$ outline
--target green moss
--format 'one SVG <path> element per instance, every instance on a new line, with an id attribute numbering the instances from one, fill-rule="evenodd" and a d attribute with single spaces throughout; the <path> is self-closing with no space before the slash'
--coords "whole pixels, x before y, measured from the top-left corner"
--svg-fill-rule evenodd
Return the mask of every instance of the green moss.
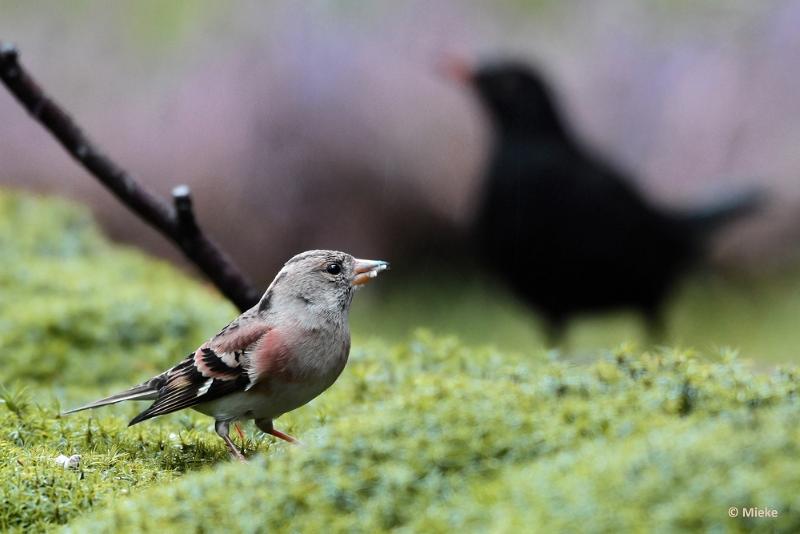
<path id="1" fill-rule="evenodd" d="M 62 201 L 0 192 L 0 249 L 4 254 L 0 269 L 0 351 L 3 355 L 0 393 L 0 530 L 39 528 L 49 523 L 63 523 L 82 510 L 103 504 L 113 496 L 176 477 L 176 473 L 226 457 L 215 441 L 193 440 L 198 432 L 205 437 L 208 421 L 177 415 L 178 425 L 124 431 L 127 420 L 136 409 L 132 406 L 81 417 L 58 419 L 62 401 L 74 405 L 148 377 L 186 354 L 237 313 L 229 304 L 165 264 L 107 243 L 84 210 Z M 81 453 L 83 457 L 80 473 L 57 468 L 53 458 L 61 454 Z"/>
<path id="2" fill-rule="evenodd" d="M 794 375 L 754 376 L 729 356 L 714 364 L 680 353 L 634 354 L 622 352 L 587 367 L 556 362 L 534 366 L 424 335 L 405 347 L 358 349 L 345 377 L 311 409 L 324 417 L 310 419 L 306 410 L 296 422 L 307 445 L 302 448 L 281 447 L 248 466 L 224 465 L 210 471 L 188 475 L 168 486 L 151 489 L 72 524 L 72 531 L 158 531 L 168 527 L 183 531 L 212 531 L 226 527 L 238 531 L 256 531 L 267 524 L 274 531 L 380 531 L 403 528 L 413 531 L 450 531 L 454 525 L 476 530 L 496 528 L 508 531 L 539 524 L 560 528 L 579 527 L 595 510 L 598 529 L 698 526 L 737 526 L 725 516 L 728 505 L 778 507 L 783 519 L 768 526 L 789 529 L 800 517 L 795 501 L 800 481 L 797 432 L 788 422 L 800 415 Z"/>
<path id="3" fill-rule="evenodd" d="M 363 340 L 369 321 L 358 325 L 350 364 L 336 385 L 308 406 L 281 418 L 276 426 L 302 438 L 305 447 L 292 447 L 261 435 L 248 424 L 246 450 L 255 458 L 249 465 L 232 464 L 208 417 L 189 411 L 125 428 L 141 405 L 121 405 L 59 418 L 60 405 L 83 402 L 143 379 L 180 358 L 237 313 L 219 297 L 165 265 L 105 242 L 82 211 L 61 202 L 0 193 L 0 243 L 8 260 L 0 264 L 0 348 L 4 355 L 0 397 L 0 531 L 38 531 L 62 527 L 71 532 L 209 531 L 380 531 L 525 530 L 534 525 L 543 530 L 679 530 L 683 529 L 796 531 L 800 520 L 797 371 L 755 374 L 731 352 L 705 357 L 683 350 L 642 351 L 627 347 L 601 354 L 588 365 L 561 361 L 537 349 L 514 353 L 467 346 L 453 338 L 422 332 L 399 344 Z M 776 519 L 728 519 L 729 506 L 774 507 L 780 514 Z M 60 454 L 81 454 L 79 469 L 63 469 L 53 461 Z"/>
<path id="4" fill-rule="evenodd" d="M 235 309 L 211 292 L 205 290 L 164 263 L 149 259 L 138 253 L 109 245 L 99 234 L 86 212 L 64 202 L 4 193 L 0 195 L 0 245 L 4 260 L 0 269 L 0 347 L 3 351 L 3 380 L 7 383 L 19 380 L 62 387 L 130 382 L 131 377 L 159 370 L 190 351 L 216 329 L 235 315 Z"/>
<path id="5" fill-rule="evenodd" d="M 477 531 L 490 527 L 496 531 L 519 532 L 532 525 L 544 532 L 578 532 L 591 525 L 610 532 L 660 531 L 797 532 L 800 528 L 800 479 L 799 475 L 800 433 L 796 424 L 800 411 L 796 404 L 765 410 L 742 409 L 713 419 L 699 418 L 676 419 L 625 440 L 597 440 L 520 469 L 507 468 L 489 483 L 472 483 L 467 490 L 435 505 L 413 523 L 412 530 L 431 531 L 459 528 Z M 745 518 L 743 509 L 753 507 L 774 509 L 778 515 L 774 518 Z M 729 518 L 729 507 L 736 507 L 739 517 Z"/>
<path id="6" fill-rule="evenodd" d="M 84 510 L 107 505 L 113 499 L 134 492 L 139 488 L 171 481 L 184 470 L 205 465 L 224 457 L 224 452 L 204 441 L 195 439 L 198 431 L 191 422 L 173 426 L 148 429 L 144 434 L 136 430 L 125 431 L 126 419 L 107 412 L 100 419 L 80 418 L 58 418 L 58 406 L 51 401 L 37 402 L 32 394 L 6 393 L 5 408 L 0 406 L 0 530 L 39 531 L 51 524 L 63 523 Z M 55 459 L 60 454 L 70 455 L 77 453 L 82 456 L 79 470 L 65 469 L 56 464 Z M 21 409 L 11 410 L 7 397 L 16 397 L 17 404 L 23 396 Z M 205 424 L 199 432 L 205 434 Z"/>

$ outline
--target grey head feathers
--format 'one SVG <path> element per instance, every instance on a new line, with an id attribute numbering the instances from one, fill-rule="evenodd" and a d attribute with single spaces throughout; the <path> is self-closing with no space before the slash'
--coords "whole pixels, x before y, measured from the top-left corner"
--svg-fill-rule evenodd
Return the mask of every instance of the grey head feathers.
<path id="1" fill-rule="evenodd" d="M 353 283 L 355 276 L 355 260 L 350 254 L 331 250 L 311 250 L 296 255 L 286 262 L 258 304 L 259 313 L 273 313 L 276 309 L 283 313 L 295 313 L 301 309 L 310 308 L 324 315 L 345 313 L 351 304 L 354 290 Z"/>

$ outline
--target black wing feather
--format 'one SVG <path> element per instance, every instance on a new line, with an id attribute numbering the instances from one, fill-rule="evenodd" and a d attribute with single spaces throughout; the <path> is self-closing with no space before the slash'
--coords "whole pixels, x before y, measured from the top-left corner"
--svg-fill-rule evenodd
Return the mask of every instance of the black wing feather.
<path id="1" fill-rule="evenodd" d="M 130 421 L 129 426 L 133 425 L 150 418 L 171 413 L 178 410 L 213 400 L 230 393 L 245 390 L 250 381 L 246 370 L 239 365 L 232 367 L 225 363 L 219 355 L 209 347 L 200 348 L 200 358 L 213 375 L 204 375 L 196 364 L 196 352 L 192 354 L 160 377 L 164 377 L 164 382 L 158 390 L 158 396 L 152 405 Z"/>

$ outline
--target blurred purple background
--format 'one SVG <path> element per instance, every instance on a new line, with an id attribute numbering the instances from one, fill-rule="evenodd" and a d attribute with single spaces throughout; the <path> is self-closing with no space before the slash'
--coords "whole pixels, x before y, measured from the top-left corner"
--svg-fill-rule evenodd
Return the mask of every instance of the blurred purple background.
<path id="1" fill-rule="evenodd" d="M 365 257 L 405 258 L 458 251 L 475 210 L 488 140 L 487 124 L 472 94 L 440 77 L 436 63 L 450 54 L 473 59 L 509 54 L 530 59 L 551 78 L 571 123 L 593 147 L 633 173 L 648 194 L 667 205 L 699 205 L 720 192 L 758 182 L 774 191 L 769 209 L 753 220 L 735 226 L 720 240 L 715 257 L 719 263 L 754 270 L 795 260 L 800 246 L 800 0 L 679 2 L 587 1 L 235 2 L 83 2 L 0 2 L 0 39 L 16 42 L 28 69 L 110 155 L 142 181 L 165 196 L 178 183 L 191 185 L 200 222 L 260 284 L 270 279 L 279 265 L 295 252 L 313 247 L 340 248 Z M 135 218 L 72 161 L 4 90 L 0 93 L 0 185 L 64 194 L 91 205 L 112 236 L 175 259 L 172 248 Z"/>

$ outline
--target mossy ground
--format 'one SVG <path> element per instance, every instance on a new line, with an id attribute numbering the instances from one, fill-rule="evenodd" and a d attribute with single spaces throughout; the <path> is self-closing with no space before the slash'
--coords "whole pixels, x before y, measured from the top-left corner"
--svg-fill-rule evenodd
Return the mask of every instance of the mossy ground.
<path id="1" fill-rule="evenodd" d="M 265 437 L 247 425 L 249 465 L 231 463 L 208 418 L 186 411 L 126 429 L 140 405 L 122 405 L 61 418 L 59 410 L 129 385 L 173 363 L 237 313 L 212 292 L 167 266 L 105 242 L 83 211 L 60 202 L 0 193 L 0 349 L 4 356 L 0 395 L 0 531 L 36 531 L 62 528 L 74 532 L 185 531 L 409 531 L 520 531 L 631 530 L 797 531 L 800 527 L 800 449 L 797 371 L 753 369 L 730 351 L 619 348 L 597 352 L 590 363 L 574 363 L 537 349 L 503 351 L 425 332 L 399 343 L 365 337 L 374 321 L 357 319 L 351 363 L 335 386 L 311 404 L 280 419 L 277 426 L 302 438 L 305 447 L 292 447 Z M 728 507 L 773 507 L 780 515 L 769 519 L 729 518 Z M 77 453 L 83 456 L 79 470 L 62 469 L 52 458 Z"/>

